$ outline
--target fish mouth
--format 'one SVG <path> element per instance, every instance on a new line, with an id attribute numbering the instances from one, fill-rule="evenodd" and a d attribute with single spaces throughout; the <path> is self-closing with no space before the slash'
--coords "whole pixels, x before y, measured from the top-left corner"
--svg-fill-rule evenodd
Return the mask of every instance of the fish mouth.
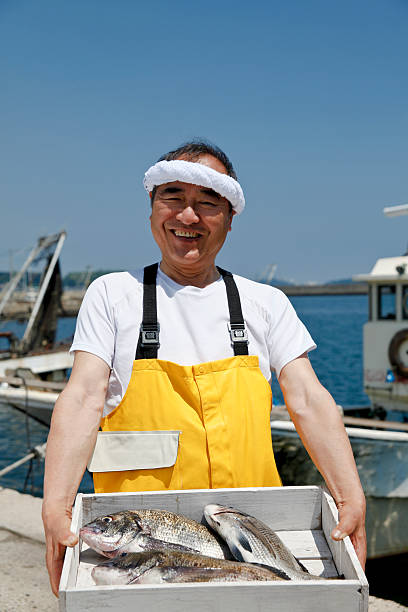
<path id="1" fill-rule="evenodd" d="M 79 534 L 82 540 L 92 548 L 98 551 L 103 553 L 118 550 L 121 537 L 120 535 L 115 539 L 111 537 L 108 541 L 103 538 L 102 542 L 100 538 L 101 530 L 97 528 L 84 527 L 80 529 Z"/>

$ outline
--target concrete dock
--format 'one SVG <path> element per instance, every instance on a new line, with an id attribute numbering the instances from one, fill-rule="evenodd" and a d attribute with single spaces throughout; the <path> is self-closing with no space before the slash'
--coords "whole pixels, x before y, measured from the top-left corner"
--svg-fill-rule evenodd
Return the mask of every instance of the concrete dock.
<path id="1" fill-rule="evenodd" d="M 0 611 L 5 612 L 25 612 L 36 610 L 43 612 L 58 612 L 58 601 L 50 590 L 48 576 L 45 564 L 45 543 L 41 517 L 41 499 L 19 493 L 13 490 L 0 488 Z"/>
<path id="2" fill-rule="evenodd" d="M 45 544 L 41 516 L 41 499 L 0 487 L 0 612 L 31 612 L 35 610 L 42 612 L 58 612 L 58 601 L 51 592 L 45 565 Z M 400 612 L 408 608 L 390 600 L 385 600 L 370 596 L 369 607 L 369 612 Z"/>

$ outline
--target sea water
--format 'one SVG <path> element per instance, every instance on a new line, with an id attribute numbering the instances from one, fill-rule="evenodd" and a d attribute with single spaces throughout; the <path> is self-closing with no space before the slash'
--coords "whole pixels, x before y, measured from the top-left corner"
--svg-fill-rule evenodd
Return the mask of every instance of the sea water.
<path id="1" fill-rule="evenodd" d="M 337 403 L 343 406 L 365 406 L 370 403 L 363 391 L 362 358 L 362 326 L 367 319 L 368 307 L 368 300 L 366 296 L 307 296 L 290 298 L 299 316 L 308 329 L 318 347 L 310 353 L 310 360 L 321 382 L 330 392 Z M 27 454 L 27 450 L 46 441 L 48 430 L 5 404 L 0 404 L 0 470 Z M 43 461 L 32 461 L 14 470 L 0 479 L 0 486 L 8 487 L 42 496 Z M 75 327 L 75 318 L 64 318 L 59 320 L 57 332 L 57 340 L 64 340 L 72 337 Z M 25 325 L 12 320 L 1 327 L 2 331 L 9 330 L 21 337 Z M 284 402 L 278 383 L 274 377 L 272 383 L 274 403 L 278 404 Z M 90 474 L 86 474 L 79 489 L 83 492 L 93 492 Z"/>

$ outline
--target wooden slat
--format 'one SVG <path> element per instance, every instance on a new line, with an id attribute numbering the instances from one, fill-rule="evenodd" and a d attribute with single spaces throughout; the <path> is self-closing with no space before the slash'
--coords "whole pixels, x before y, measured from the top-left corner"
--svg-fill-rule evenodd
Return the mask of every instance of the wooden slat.
<path id="1" fill-rule="evenodd" d="M 327 492 L 322 491 L 322 526 L 337 569 L 340 575 L 344 575 L 346 579 L 357 579 L 361 585 L 361 591 L 362 597 L 360 605 L 360 612 L 362 612 L 368 609 L 368 582 L 359 562 L 353 546 L 348 536 L 344 540 L 338 541 L 333 540 L 330 536 L 332 530 L 337 525 L 338 517 L 337 509 L 332 498 Z"/>
<path id="2" fill-rule="evenodd" d="M 183 514 L 200 522 L 203 518 L 203 509 L 205 505 L 213 503 L 235 507 L 256 517 L 270 526 L 273 530 L 292 530 L 317 529 L 321 528 L 321 488 L 313 486 L 302 487 L 243 488 L 235 489 L 191 490 L 139 493 L 130 493 L 91 495 L 84 495 L 82 499 L 85 523 L 93 520 L 99 516 L 128 509 L 157 508 Z"/>
<path id="3" fill-rule="evenodd" d="M 326 578 L 338 578 L 338 573 L 332 559 L 301 559 L 302 563 L 310 573 L 319 576 Z"/>
<path id="4" fill-rule="evenodd" d="M 331 553 L 322 530 L 292 530 L 290 531 L 277 531 L 277 535 L 281 538 L 283 542 L 289 549 L 295 557 L 301 559 L 302 561 L 306 559 L 331 559 L 332 557 Z"/>
<path id="5" fill-rule="evenodd" d="M 78 543 L 74 548 L 67 547 L 64 563 L 60 581 L 59 590 L 64 593 L 69 588 L 74 588 L 76 583 L 79 564 L 79 552 L 80 548 Z M 71 529 L 74 533 L 78 533 L 79 529 L 82 525 L 82 516 L 83 512 L 82 503 L 82 494 L 80 492 L 77 496 L 73 511 L 71 525 Z"/>
<path id="6" fill-rule="evenodd" d="M 327 580 L 323 581 L 294 582 L 290 581 L 235 583 L 186 584 L 122 586 L 103 586 L 86 589 L 68 590 L 66 594 L 66 608 L 68 612 L 82 610 L 89 612 L 98 612 L 102 610 L 112 612 L 133 612 L 138 609 L 147 612 L 165 611 L 170 612 L 184 612 L 192 610 L 196 612 L 246 612 L 250 610 L 256 612 L 294 612 L 328 612 L 356 612 L 360 610 L 361 595 L 359 591 L 360 585 L 358 581 Z"/>
<path id="7" fill-rule="evenodd" d="M 345 425 L 352 425 L 358 427 L 367 427 L 381 429 L 387 429 L 403 431 L 408 431 L 408 423 L 397 422 L 393 421 L 386 421 L 375 419 L 361 418 L 349 416 L 343 416 L 343 421 Z"/>
<path id="8" fill-rule="evenodd" d="M 4 376 L 0 376 L 0 383 L 9 383 L 7 384 L 23 387 L 27 386 L 27 388 L 41 388 L 54 390 L 59 391 L 64 389 L 66 385 L 66 382 L 60 382 L 44 381 L 32 378 L 23 380 L 22 378 L 18 377 Z"/>

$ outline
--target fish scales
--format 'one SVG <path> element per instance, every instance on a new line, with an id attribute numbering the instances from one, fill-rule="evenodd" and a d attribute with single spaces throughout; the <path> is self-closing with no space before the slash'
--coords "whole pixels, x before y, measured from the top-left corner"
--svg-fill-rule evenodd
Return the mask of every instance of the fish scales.
<path id="1" fill-rule="evenodd" d="M 272 530 L 259 520 L 254 517 L 247 516 L 243 516 L 239 518 L 243 528 L 243 532 L 250 544 L 253 555 L 257 562 L 269 565 L 272 557 L 274 565 L 278 567 L 281 559 L 284 563 L 286 568 L 290 568 L 295 571 L 307 571 L 304 566 L 300 563 L 288 549 L 276 532 Z"/>
<path id="2" fill-rule="evenodd" d="M 324 580 L 324 578 L 310 574 L 306 569 L 294 556 L 274 531 L 258 519 L 236 509 L 215 504 L 208 504 L 203 511 L 208 523 L 227 543 L 232 553 L 236 559 L 252 563 L 257 563 L 278 569 L 286 574 L 291 580 Z"/>
<path id="3" fill-rule="evenodd" d="M 224 558 L 228 552 L 217 540 L 207 527 L 189 518 L 167 511 L 151 509 L 129 510 L 99 517 L 81 528 L 80 533 L 81 538 L 92 548 L 105 556 L 112 557 L 122 552 L 139 552 L 145 550 L 153 550 L 162 549 L 171 544 L 173 549 L 178 547 L 218 558 Z"/>
<path id="4" fill-rule="evenodd" d="M 152 551 L 139 553 L 127 553 L 95 566 L 92 571 L 92 576 L 96 584 L 142 584 L 162 582 L 213 582 L 247 580 L 267 581 L 276 580 L 288 580 L 281 572 L 247 563 L 232 561 L 185 552 Z"/>

